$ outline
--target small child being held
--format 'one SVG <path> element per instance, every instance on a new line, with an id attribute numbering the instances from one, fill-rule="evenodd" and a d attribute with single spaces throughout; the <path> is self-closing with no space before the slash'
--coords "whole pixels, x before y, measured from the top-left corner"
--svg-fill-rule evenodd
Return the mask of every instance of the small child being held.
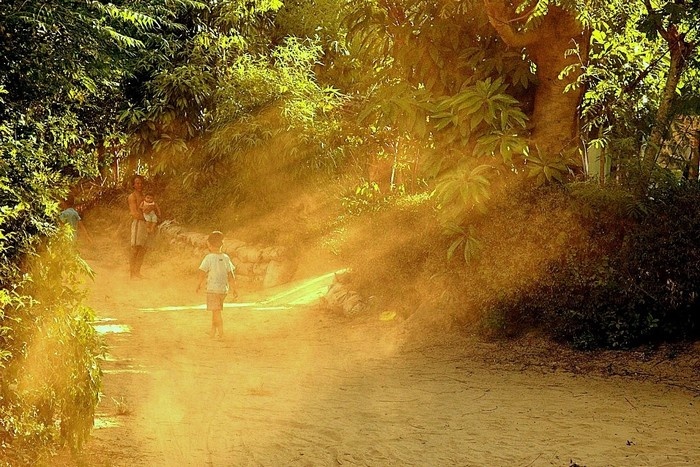
<path id="1" fill-rule="evenodd" d="M 198 284 L 196 290 L 198 294 L 206 281 L 207 305 L 207 310 L 212 312 L 212 323 L 210 337 L 223 337 L 223 324 L 222 313 L 224 300 L 229 290 L 233 288 L 235 277 L 234 273 L 235 268 L 229 256 L 222 251 L 224 237 L 222 232 L 214 231 L 208 236 L 207 245 L 209 252 L 202 261 L 199 267 L 200 272 Z M 233 298 L 237 296 L 236 290 L 232 290 Z"/>
<path id="2" fill-rule="evenodd" d="M 154 202 L 154 197 L 153 193 L 148 192 L 144 194 L 144 199 L 139 207 L 143 213 L 144 219 L 147 224 L 147 228 L 149 233 L 154 233 L 160 216 L 160 210 L 158 204 Z"/>

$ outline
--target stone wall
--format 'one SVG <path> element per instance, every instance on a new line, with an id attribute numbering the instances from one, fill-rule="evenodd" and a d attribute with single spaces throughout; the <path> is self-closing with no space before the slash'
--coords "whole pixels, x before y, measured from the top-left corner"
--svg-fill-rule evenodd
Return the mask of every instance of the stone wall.
<path id="1" fill-rule="evenodd" d="M 252 245 L 235 239 L 225 238 L 223 251 L 229 255 L 236 268 L 236 276 L 238 280 L 260 285 L 265 288 L 269 288 L 289 282 L 295 273 L 297 266 L 296 262 L 290 256 L 285 248 L 280 246 L 268 246 Z M 197 254 L 202 256 L 206 253 L 207 247 L 206 242 L 208 234 L 187 231 L 184 227 L 171 220 L 166 220 L 158 226 L 159 231 L 171 238 L 172 242 L 185 244 L 194 248 Z"/>

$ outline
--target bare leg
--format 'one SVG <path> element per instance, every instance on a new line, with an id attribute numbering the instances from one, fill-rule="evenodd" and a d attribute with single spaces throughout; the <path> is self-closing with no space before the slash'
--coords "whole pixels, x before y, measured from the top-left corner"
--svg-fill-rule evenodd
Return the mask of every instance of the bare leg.
<path id="1" fill-rule="evenodd" d="M 130 272 L 131 278 L 141 278 L 141 268 L 144 258 L 147 249 L 143 246 L 133 246 L 130 259 Z"/>
<path id="2" fill-rule="evenodd" d="M 222 310 L 213 310 L 212 315 L 212 337 L 223 337 L 223 329 Z"/>

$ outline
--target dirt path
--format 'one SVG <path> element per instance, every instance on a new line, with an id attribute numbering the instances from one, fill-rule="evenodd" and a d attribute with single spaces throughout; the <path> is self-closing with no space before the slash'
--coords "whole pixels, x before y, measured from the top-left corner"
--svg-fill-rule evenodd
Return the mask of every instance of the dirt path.
<path id="1" fill-rule="evenodd" d="M 97 274 L 89 302 L 98 311 L 109 348 L 109 360 L 105 363 L 104 392 L 96 427 L 83 455 L 74 464 L 96 466 L 319 466 L 342 465 L 393 466 L 483 466 L 612 465 L 659 466 L 700 465 L 700 401 L 696 392 L 622 377 L 600 378 L 533 369 L 522 371 L 493 368 L 481 360 L 470 358 L 468 347 L 435 347 L 406 351 L 398 324 L 371 318 L 362 323 L 350 322 L 309 305 L 287 305 L 305 295 L 323 288 L 324 278 L 287 296 L 282 289 L 259 295 L 243 290 L 239 301 L 252 303 L 279 296 L 261 305 L 230 307 L 224 311 L 226 338 L 215 342 L 205 335 L 210 318 L 201 308 L 202 298 L 193 294 L 195 262 L 165 254 L 157 266 L 149 265 L 144 272 L 152 279 L 133 283 L 125 280 L 124 254 L 114 254 L 103 244 L 88 259 Z"/>

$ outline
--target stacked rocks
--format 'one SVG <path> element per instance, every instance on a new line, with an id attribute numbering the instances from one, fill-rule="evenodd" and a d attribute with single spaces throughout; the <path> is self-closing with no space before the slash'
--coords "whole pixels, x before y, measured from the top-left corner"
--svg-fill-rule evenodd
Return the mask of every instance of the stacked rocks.
<path id="1" fill-rule="evenodd" d="M 296 262 L 292 259 L 285 248 L 280 246 L 267 246 L 251 245 L 239 240 L 227 238 L 224 243 L 223 251 L 229 255 L 236 268 L 236 279 L 261 284 L 265 289 L 289 282 L 295 273 L 297 266 Z M 193 247 L 197 256 L 203 256 L 207 250 L 206 242 L 208 235 L 194 232 L 189 232 L 183 227 L 171 220 L 165 220 L 158 227 L 160 232 L 170 237 L 172 243 L 182 243 Z"/>
<path id="2" fill-rule="evenodd" d="M 349 277 L 348 273 L 338 273 L 335 277 L 325 297 L 326 306 L 331 309 L 341 310 L 346 316 L 354 315 L 363 311 L 366 309 L 366 305 L 359 294 L 350 290 Z"/>

